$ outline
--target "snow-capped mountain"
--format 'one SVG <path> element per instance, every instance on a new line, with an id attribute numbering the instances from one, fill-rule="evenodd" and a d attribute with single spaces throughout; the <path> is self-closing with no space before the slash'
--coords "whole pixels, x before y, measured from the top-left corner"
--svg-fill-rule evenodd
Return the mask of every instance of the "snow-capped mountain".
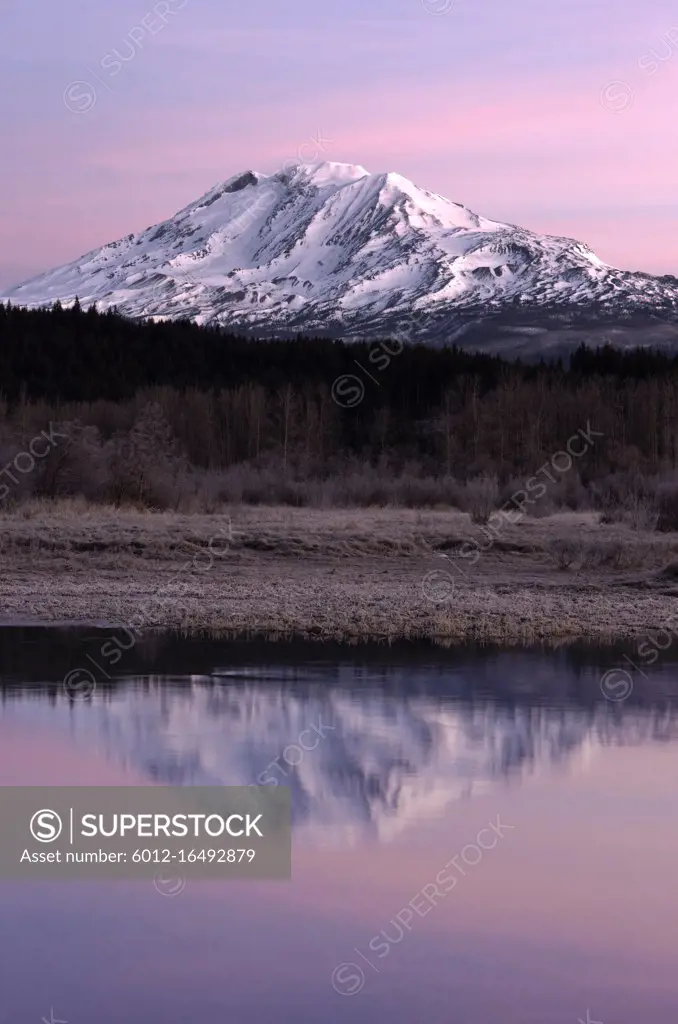
<path id="1" fill-rule="evenodd" d="M 189 318 L 265 335 L 305 332 L 367 338 L 392 334 L 415 341 L 505 336 L 515 348 L 517 330 L 527 336 L 548 333 L 551 344 L 559 332 L 595 328 L 622 342 L 637 329 L 654 331 L 653 341 L 678 341 L 678 279 L 620 271 L 602 262 L 585 244 L 569 238 L 541 235 L 479 216 L 463 206 L 421 188 L 396 173 L 370 173 L 361 166 L 336 163 L 291 166 L 269 176 L 247 171 L 218 185 L 170 219 L 102 247 L 65 266 L 39 276 L 10 290 L 4 298 L 28 307 L 75 300 L 139 317 Z"/>

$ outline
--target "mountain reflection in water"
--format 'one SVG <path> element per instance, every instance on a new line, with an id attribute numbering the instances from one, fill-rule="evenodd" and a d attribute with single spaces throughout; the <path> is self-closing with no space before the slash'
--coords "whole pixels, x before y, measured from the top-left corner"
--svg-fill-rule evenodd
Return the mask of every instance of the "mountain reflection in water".
<path id="1" fill-rule="evenodd" d="M 361 839 L 387 841 L 421 823 L 436 821 L 453 802 L 476 796 L 505 781 L 523 780 L 558 766 L 570 771 L 585 770 L 602 746 L 668 742 L 678 735 L 677 707 L 665 696 L 644 706 L 621 706 L 594 695 L 600 669 L 584 665 L 578 674 L 582 691 L 577 699 L 558 691 L 559 661 L 553 654 L 502 653 L 468 660 L 444 651 L 428 664 L 405 665 L 315 662 L 309 665 L 216 664 L 207 672 L 202 650 L 200 675 L 139 674 L 96 689 L 90 701 L 72 701 L 52 687 L 50 700 L 36 700 L 42 686 L 9 682 L 3 691 L 6 708 L 22 716 L 47 719 L 49 726 L 67 730 L 74 744 L 89 746 L 148 780 L 172 785 L 287 785 L 291 790 L 296 838 L 345 844 Z M 542 700 L 522 696 L 526 681 L 541 683 Z M 211 656 L 224 658 L 223 645 Z"/>

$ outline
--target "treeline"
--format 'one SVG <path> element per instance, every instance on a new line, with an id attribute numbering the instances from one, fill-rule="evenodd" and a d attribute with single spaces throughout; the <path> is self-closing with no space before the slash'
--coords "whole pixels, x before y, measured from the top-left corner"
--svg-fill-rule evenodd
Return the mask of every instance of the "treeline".
<path id="1" fill-rule="evenodd" d="M 258 384 L 271 392 L 288 385 L 329 385 L 343 374 L 361 374 L 355 363 L 358 359 L 378 380 L 384 395 L 415 413 L 437 392 L 441 374 L 447 379 L 460 373 L 478 373 L 490 384 L 502 373 L 502 361 L 488 356 L 477 356 L 452 347 L 439 351 L 417 346 L 405 349 L 398 360 L 374 352 L 375 345 L 358 345 L 301 336 L 289 341 L 274 341 L 237 336 L 217 327 L 201 326 L 186 320 L 158 322 L 127 319 L 113 312 L 99 313 L 93 308 L 84 312 L 79 305 L 64 310 L 58 303 L 50 309 L 27 310 L 0 304 L 0 378 L 2 395 L 11 402 L 21 397 L 82 401 L 96 399 L 118 401 L 131 398 L 140 389 L 162 385 L 178 388 L 193 387 L 201 389 L 228 388 L 242 384 Z M 388 378 L 383 372 L 385 357 L 391 362 Z"/>
<path id="2" fill-rule="evenodd" d="M 197 501 L 203 507 L 225 500 L 338 501 L 356 494 L 361 502 L 399 500 L 418 505 L 453 500 L 456 486 L 479 477 L 496 477 L 499 487 L 534 473 L 580 431 L 595 430 L 595 442 L 551 488 L 572 502 L 594 482 L 619 474 L 648 476 L 674 473 L 678 462 L 678 358 L 653 352 L 579 349 L 569 361 L 528 365 L 451 348 L 404 347 L 394 342 L 355 345 L 303 337 L 286 342 L 248 339 L 186 322 L 149 323 L 78 308 L 28 311 L 0 305 L 0 458 L 16 479 L 6 496 L 84 494 L 93 500 L 132 501 L 164 507 Z M 51 445 L 33 439 L 52 428 L 60 433 Z"/>
<path id="3" fill-rule="evenodd" d="M 58 302 L 50 309 L 28 310 L 0 303 L 0 391 L 10 403 L 21 397 L 75 401 L 131 399 L 138 390 L 156 386 L 209 389 L 256 383 L 271 391 L 292 383 L 299 385 L 329 385 L 341 375 L 354 374 L 368 384 L 372 375 L 375 402 L 416 414 L 439 401 L 451 382 L 460 375 L 475 376 L 482 392 L 492 388 L 508 376 L 525 381 L 565 374 L 572 380 L 595 375 L 641 380 L 678 373 L 678 357 L 644 349 L 625 352 L 610 347 L 594 350 L 582 346 L 565 365 L 560 361 L 525 365 L 455 347 L 403 346 L 396 342 L 353 343 L 301 336 L 284 342 L 237 336 L 223 329 L 182 321 L 157 322 L 127 319 L 115 313 L 81 309 L 79 304 L 64 310 Z"/>

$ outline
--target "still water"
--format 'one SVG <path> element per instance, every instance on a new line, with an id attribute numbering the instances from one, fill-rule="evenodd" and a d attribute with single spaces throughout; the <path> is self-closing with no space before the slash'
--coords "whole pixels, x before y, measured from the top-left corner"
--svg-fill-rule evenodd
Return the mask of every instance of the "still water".
<path id="1" fill-rule="evenodd" d="M 433 1024 L 575 1024 L 581 1022 L 674 1024 L 678 1020 L 677 885 L 678 667 L 667 660 L 634 677 L 630 695 L 604 675 L 622 662 L 623 651 L 571 646 L 557 651 L 414 647 L 337 649 L 154 637 L 123 651 L 114 666 L 100 655 L 107 634 L 87 630 L 0 629 L 0 785 L 270 784 L 290 786 L 293 809 L 292 882 L 197 882 L 169 896 L 149 882 L 0 882 L 0 1022 L 65 1021 L 69 1024 L 245 1022 L 429 1022 Z"/>

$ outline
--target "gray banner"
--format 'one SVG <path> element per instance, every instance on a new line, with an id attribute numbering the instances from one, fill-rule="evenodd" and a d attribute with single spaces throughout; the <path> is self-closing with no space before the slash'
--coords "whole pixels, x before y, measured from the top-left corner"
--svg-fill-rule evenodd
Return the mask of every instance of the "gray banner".
<path id="1" fill-rule="evenodd" d="M 290 789 L 282 787 L 187 787 L 143 786 L 139 787 L 0 787 L 0 878 L 63 879 L 287 879 L 291 877 Z"/>

